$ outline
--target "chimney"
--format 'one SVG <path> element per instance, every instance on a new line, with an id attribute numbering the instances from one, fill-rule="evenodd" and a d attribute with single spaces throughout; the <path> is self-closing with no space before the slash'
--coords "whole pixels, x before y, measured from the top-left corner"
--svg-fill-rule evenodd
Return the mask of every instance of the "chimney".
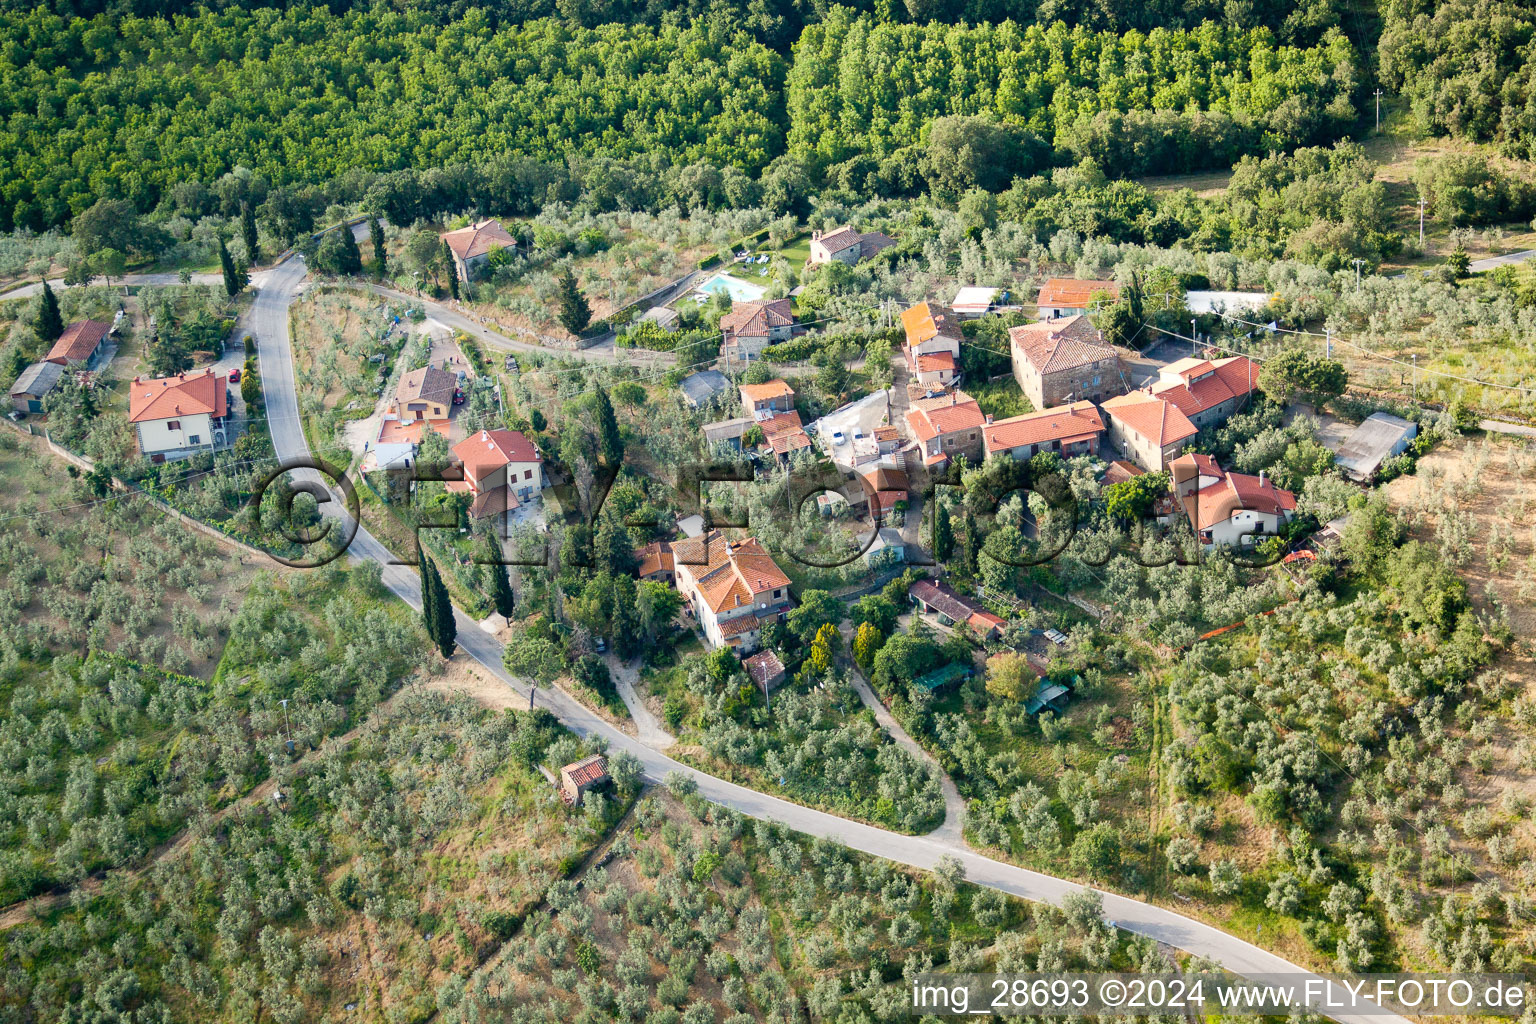
<path id="1" fill-rule="evenodd" d="M 1266 474 L 1264 470 L 1261 469 L 1259 473 L 1259 484 L 1261 489 L 1265 486 Z"/>

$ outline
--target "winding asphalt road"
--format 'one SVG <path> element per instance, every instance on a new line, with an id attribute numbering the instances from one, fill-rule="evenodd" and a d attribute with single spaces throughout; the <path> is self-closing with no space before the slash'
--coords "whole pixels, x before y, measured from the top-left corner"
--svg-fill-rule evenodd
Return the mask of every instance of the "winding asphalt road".
<path id="1" fill-rule="evenodd" d="M 933 868 L 942 856 L 955 857 L 963 864 L 966 879 L 1025 899 L 1060 905 L 1067 896 L 1086 891 L 1080 884 L 1000 862 L 969 850 L 960 838 L 939 834 L 917 837 L 898 834 L 822 812 L 721 780 L 677 761 L 614 728 L 558 690 L 537 690 L 533 700 L 578 735 L 600 737 L 611 750 L 625 750 L 640 760 L 647 778 L 658 781 L 675 772 L 693 778 L 702 797 L 755 818 L 777 822 L 797 831 L 832 840 L 853 849 L 925 870 Z M 276 456 L 289 465 L 310 456 L 298 413 L 287 311 L 303 284 L 305 267 L 294 259 L 262 275 L 262 286 L 246 321 L 257 342 L 270 430 Z M 1299 982 L 1311 973 L 1248 942 L 1167 909 L 1107 892 L 1102 894 L 1105 917 L 1116 926 L 1203 957 L 1240 976 L 1291 975 Z M 355 559 L 371 559 L 383 565 L 383 584 L 411 607 L 420 609 L 419 581 L 412 565 L 399 565 L 387 549 L 359 525 L 349 553 Z M 529 686 L 503 668 L 501 644 L 455 608 L 460 648 L 520 696 L 529 696 Z M 1408 1024 L 1405 1018 L 1379 1014 L 1343 1013 L 1331 1016 L 1345 1024 Z"/>

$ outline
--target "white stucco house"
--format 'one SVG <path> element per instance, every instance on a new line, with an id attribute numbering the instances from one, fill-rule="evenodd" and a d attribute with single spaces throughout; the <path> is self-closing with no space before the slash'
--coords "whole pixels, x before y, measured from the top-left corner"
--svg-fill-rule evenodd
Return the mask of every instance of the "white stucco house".
<path id="1" fill-rule="evenodd" d="M 224 447 L 233 440 L 229 425 L 230 400 L 227 374 L 210 368 L 198 373 L 186 373 L 164 378 L 133 378 L 129 393 L 129 420 L 135 428 L 140 453 L 158 463 Z"/>

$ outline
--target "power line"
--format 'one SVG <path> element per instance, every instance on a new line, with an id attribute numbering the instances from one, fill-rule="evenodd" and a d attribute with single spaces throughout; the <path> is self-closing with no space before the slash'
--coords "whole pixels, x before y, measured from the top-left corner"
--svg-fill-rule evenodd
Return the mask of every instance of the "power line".
<path id="1" fill-rule="evenodd" d="M 1426 374 L 1491 388 L 1514 391 L 1524 394 L 1536 394 L 1536 388 L 1531 388 L 1488 381 L 1437 370 L 1416 367 L 1414 363 L 1388 355 L 1332 334 L 1320 334 L 1311 331 L 1254 323 L 1222 312 L 1223 319 L 1248 326 L 1303 337 L 1317 338 L 1348 346 L 1376 358 Z"/>

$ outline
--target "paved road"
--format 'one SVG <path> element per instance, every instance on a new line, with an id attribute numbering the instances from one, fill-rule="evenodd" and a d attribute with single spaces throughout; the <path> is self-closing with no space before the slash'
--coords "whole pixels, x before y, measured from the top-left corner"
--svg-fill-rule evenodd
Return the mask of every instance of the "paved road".
<path id="1" fill-rule="evenodd" d="M 181 284 L 178 272 L 167 273 L 133 274 L 113 279 L 112 285 L 139 286 L 165 286 Z M 0 295 L 0 301 L 35 296 L 41 292 L 41 283 L 33 283 L 15 288 Z M 209 273 L 192 274 L 191 283 L 200 285 L 223 284 L 222 274 Z M 48 282 L 55 292 L 67 287 L 62 279 L 53 279 Z M 252 279 L 254 284 L 261 274 L 253 274 Z M 98 278 L 93 280 L 105 284 L 105 279 Z"/>
<path id="2" fill-rule="evenodd" d="M 1480 421 L 1479 427 L 1486 432 L 1525 436 L 1530 437 L 1536 437 L 1536 427 L 1524 424 L 1512 423 L 1486 419 Z"/>
<path id="3" fill-rule="evenodd" d="M 703 797 L 755 818 L 777 822 L 794 830 L 840 843 L 856 850 L 922 869 L 931 869 L 943 855 L 959 858 L 969 880 L 1026 899 L 1060 905 L 1067 896 L 1087 889 L 1083 885 L 1003 863 L 975 853 L 954 838 L 904 836 L 803 806 L 722 780 L 676 761 L 615 728 L 558 690 L 537 690 L 533 702 L 551 712 L 576 735 L 600 737 L 612 751 L 626 750 L 640 760 L 647 778 L 660 781 L 673 772 L 692 777 Z M 299 420 L 286 311 L 303 283 L 304 267 L 298 260 L 272 270 L 249 315 L 250 332 L 256 337 L 275 455 L 286 461 L 306 457 L 309 453 Z M 1114 894 L 1103 893 L 1105 916 L 1119 927 L 1201 956 L 1243 976 L 1283 973 L 1305 977 L 1309 972 L 1245 941 L 1173 911 Z M 395 564 L 395 558 L 361 526 L 349 550 L 353 559 L 371 559 L 383 565 L 383 584 L 411 607 L 420 609 L 419 579 L 412 567 Z M 522 698 L 529 695 L 529 686 L 503 668 L 501 644 L 456 608 L 459 647 Z M 1333 1018 L 1347 1024 L 1408 1024 L 1405 1018 L 1383 1015 L 1341 1014 Z"/>
<path id="4" fill-rule="evenodd" d="M 1472 272 L 1479 272 L 1493 269 L 1498 266 L 1519 264 L 1536 257 L 1536 249 L 1532 249 L 1471 261 L 1468 268 Z"/>

